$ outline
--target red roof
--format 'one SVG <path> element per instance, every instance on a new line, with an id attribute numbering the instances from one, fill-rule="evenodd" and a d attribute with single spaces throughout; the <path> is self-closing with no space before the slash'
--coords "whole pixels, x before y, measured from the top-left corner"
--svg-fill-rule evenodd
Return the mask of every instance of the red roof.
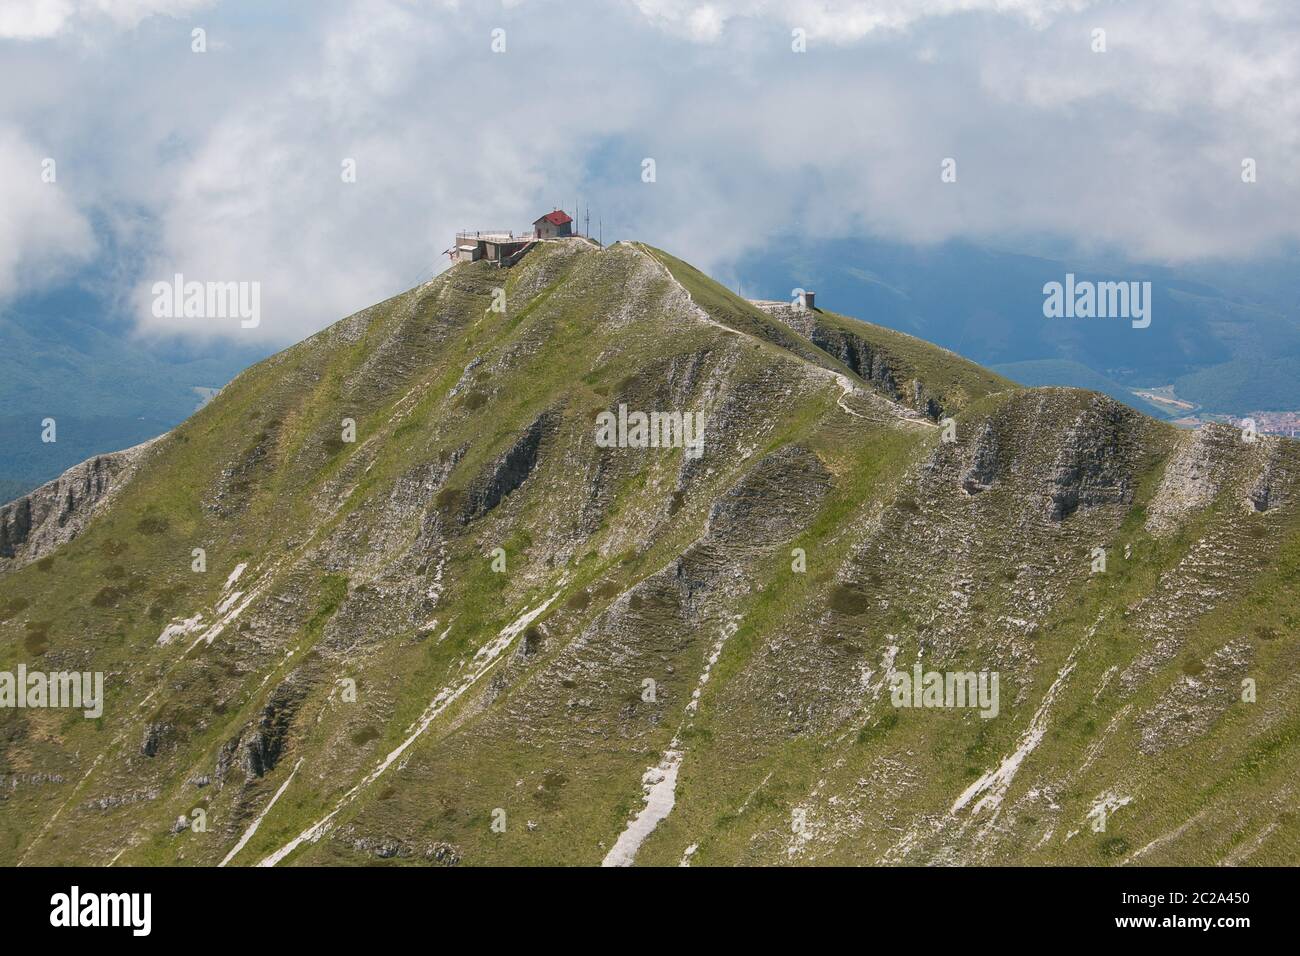
<path id="1" fill-rule="evenodd" d="M 572 218 L 564 212 L 560 210 L 556 210 L 539 218 L 536 222 L 546 221 L 557 227 L 572 222 Z"/>

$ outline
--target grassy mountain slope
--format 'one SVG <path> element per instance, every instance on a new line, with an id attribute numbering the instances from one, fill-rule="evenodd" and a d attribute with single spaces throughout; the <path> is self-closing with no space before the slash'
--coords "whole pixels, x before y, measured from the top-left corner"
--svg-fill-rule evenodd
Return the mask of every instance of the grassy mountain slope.
<path id="1" fill-rule="evenodd" d="M 1069 862 L 1090 863 L 1294 862 L 1300 849 L 1294 790 L 1300 767 L 1297 445 L 1282 441 L 1243 442 L 1226 429 L 1182 434 L 1093 392 L 1022 388 L 919 340 L 825 313 L 795 314 L 746 302 L 661 251 L 626 243 L 602 251 L 578 240 L 548 243 L 508 271 L 468 264 L 345 320 L 248 370 L 184 424 L 143 451 L 75 537 L 48 553 L 16 553 L 0 577 L 0 669 L 102 670 L 108 699 L 98 720 L 61 710 L 0 710 L 0 863 L 316 864 Z M 888 675 L 924 668 L 999 672 L 1000 712 L 891 706 Z M 597 413 L 618 408 L 705 413 L 703 456 L 672 448 L 600 448 L 593 438 Z M 1245 677 L 1258 683 L 1256 702 L 1240 700 Z"/>

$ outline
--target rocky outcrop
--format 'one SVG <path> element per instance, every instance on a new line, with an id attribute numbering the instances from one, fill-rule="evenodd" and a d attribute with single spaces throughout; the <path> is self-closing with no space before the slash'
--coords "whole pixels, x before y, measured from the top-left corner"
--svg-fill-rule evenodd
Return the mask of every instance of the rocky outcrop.
<path id="1" fill-rule="evenodd" d="M 227 741 L 219 753 L 214 776 L 223 783 L 236 764 L 244 770 L 246 780 L 250 782 L 267 774 L 277 765 L 286 747 L 289 730 L 295 715 L 310 687 L 300 671 L 295 671 L 278 686 L 255 720 L 246 725 L 239 735 Z"/>
<path id="2" fill-rule="evenodd" d="M 1265 455 L 1264 462 L 1257 477 L 1247 494 L 1247 504 L 1254 512 L 1265 512 L 1278 507 L 1285 499 L 1284 492 L 1292 477 L 1282 454 L 1284 445 L 1277 439 L 1265 439 Z"/>
<path id="3" fill-rule="evenodd" d="M 1182 433 L 1176 450 L 1167 464 L 1159 487 L 1148 509 L 1146 529 L 1154 534 L 1164 534 L 1174 529 L 1181 518 L 1209 505 L 1218 494 L 1228 474 L 1233 455 L 1241 443 L 1238 431 L 1231 427 L 1211 424 L 1189 433 Z"/>
<path id="4" fill-rule="evenodd" d="M 67 470 L 55 480 L 0 508 L 0 572 L 25 565 L 37 560 L 78 535 L 94 515 L 100 512 L 136 470 L 145 452 L 157 438 L 128 449 L 91 458 Z"/>
<path id="5" fill-rule="evenodd" d="M 1081 508 L 1086 509 L 1106 504 L 1121 504 L 1131 502 L 1130 466 L 1134 451 L 1130 426 L 1137 419 L 1137 413 L 1112 400 L 1098 398 L 1076 418 L 1057 457 L 1049 495 L 1048 509 L 1051 520 L 1059 522 L 1068 518 Z"/>
<path id="6" fill-rule="evenodd" d="M 341 829 L 336 838 L 337 842 L 357 852 L 379 859 L 423 860 L 427 863 L 444 866 L 454 866 L 460 863 L 460 852 L 454 845 L 441 841 L 418 843 L 390 836 L 357 835 L 355 827 L 349 826 Z"/>
<path id="7" fill-rule="evenodd" d="M 538 462 L 543 438 L 553 423 L 552 415 L 544 414 L 537 418 L 504 454 L 490 464 L 470 488 L 460 519 L 464 523 L 482 516 L 496 507 L 512 492 L 523 484 Z"/>
<path id="8" fill-rule="evenodd" d="M 968 494 L 975 494 L 988 490 L 996 478 L 998 466 L 998 452 L 996 438 L 991 423 L 986 421 L 976 441 L 970 464 L 962 478 L 962 488 Z"/>
<path id="9" fill-rule="evenodd" d="M 865 338 L 825 321 L 816 309 L 796 309 L 787 303 L 757 301 L 752 303 L 809 340 L 821 350 L 837 359 L 879 392 L 893 401 L 906 405 L 936 421 L 945 413 L 941 399 L 933 394 L 920 379 L 914 377 L 896 357 Z"/>
<path id="10" fill-rule="evenodd" d="M 141 755 L 148 757 L 155 757 L 173 728 L 168 723 L 152 722 L 146 725 L 142 738 L 140 749 Z"/>

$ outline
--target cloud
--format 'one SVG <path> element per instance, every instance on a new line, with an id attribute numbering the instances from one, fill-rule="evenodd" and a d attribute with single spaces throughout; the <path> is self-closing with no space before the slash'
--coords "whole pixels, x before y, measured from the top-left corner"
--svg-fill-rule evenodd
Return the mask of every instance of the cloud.
<path id="1" fill-rule="evenodd" d="M 1160 261 L 1259 254 L 1300 239 L 1300 174 L 1291 163 L 1300 131 L 1300 15 L 1285 3 L 1152 0 L 1139 4 L 998 0 L 715 2 L 655 0 L 593 5 L 534 0 L 504 5 L 406 0 L 332 0 L 272 11 L 246 0 L 203 9 L 209 53 L 191 53 L 186 2 L 68 3 L 30 6 L 35 30 L 75 32 L 111 6 L 121 28 L 92 44 L 0 42 L 0 112 L 15 137 L 60 156 L 62 192 L 43 194 L 29 175 L 3 185 L 24 210 L 63 196 L 57 215 L 10 217 L 0 273 L 12 285 L 90 253 L 88 219 L 105 225 L 104 266 L 123 277 L 123 301 L 145 334 L 232 335 L 287 343 L 433 274 L 457 227 L 524 227 L 542 210 L 588 202 L 608 238 L 643 238 L 723 273 L 739 255 L 798 234 L 879 236 L 927 244 L 958 236 L 1032 249 L 1036 237 Z M 178 273 L 199 281 L 260 281 L 263 325 L 154 319 L 147 304 L 150 284 Z M 791 49 L 792 27 L 808 30 L 807 53 Z M 1258 183 L 1240 180 L 1245 158 L 1257 161 Z M 940 163 L 956 160 L 957 182 L 941 182 Z M 342 182 L 341 163 L 356 160 L 357 182 Z M 640 178 L 644 158 L 656 160 L 656 182 Z M 505 30 L 506 53 L 491 50 L 495 29 Z M 1106 52 L 1093 52 L 1096 29 L 1105 29 Z"/>
<path id="2" fill-rule="evenodd" d="M 89 222 L 79 213 L 59 182 L 57 163 L 44 156 L 15 130 L 0 125 L 0 299 L 13 294 L 20 288 L 40 288 L 65 277 L 72 270 L 90 260 L 95 250 L 95 242 Z"/>
<path id="3" fill-rule="evenodd" d="M 764 21 L 784 24 L 788 30 L 802 28 L 810 39 L 827 41 L 834 44 L 850 44 L 878 31 L 900 31 L 923 20 L 983 12 L 1015 16 L 1031 24 L 1042 24 L 1055 14 L 1081 9 L 1089 5 L 1089 0 L 706 0 L 635 0 L 636 7 L 650 23 L 673 34 L 698 42 L 712 43 L 720 39 L 729 23 L 740 20 Z"/>
<path id="4" fill-rule="evenodd" d="M 95 28 L 104 25 L 120 30 L 133 28 L 148 17 L 160 14 L 170 16 L 185 15 L 210 4 L 214 0 L 6 0 L 0 8 L 0 39 L 38 40 L 49 39 L 74 30 Z"/>
<path id="5" fill-rule="evenodd" d="M 0 8 L 0 37 L 23 39 L 47 38 L 57 35 L 72 15 L 75 8 L 71 0 L 13 0 Z"/>
<path id="6" fill-rule="evenodd" d="M 159 208 L 156 241 L 130 299 L 131 311 L 149 334 L 225 335 L 292 342 L 339 318 L 431 277 L 448 264 L 443 252 L 458 227 L 525 229 L 543 203 L 572 205 L 573 190 L 542 169 L 568 168 L 571 185 L 582 162 L 574 122 L 590 113 L 579 105 L 567 121 L 536 107 L 508 60 L 492 59 L 488 21 L 473 33 L 482 46 L 481 64 L 464 78 L 475 94 L 458 96 L 455 72 L 430 69 L 464 54 L 468 34 L 463 22 L 422 17 L 410 3 L 381 2 L 340 6 L 310 42 L 311 70 L 291 74 L 264 96 L 234 103 L 212 125 L 193 131 L 193 143 L 165 166 L 166 200 Z M 257 330 L 242 330 L 236 320 L 179 320 L 152 316 L 151 286 L 178 273 L 197 281 L 260 282 L 263 320 Z M 344 181 L 344 162 L 355 164 L 355 182 Z M 483 102 L 501 104 L 485 112 Z"/>

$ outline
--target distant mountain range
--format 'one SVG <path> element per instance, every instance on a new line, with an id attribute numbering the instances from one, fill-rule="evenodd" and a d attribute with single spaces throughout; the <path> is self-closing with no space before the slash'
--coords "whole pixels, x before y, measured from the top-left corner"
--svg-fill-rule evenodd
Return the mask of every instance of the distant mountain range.
<path id="1" fill-rule="evenodd" d="M 744 256 L 735 269 L 746 295 L 789 300 L 793 287 L 816 290 L 818 305 L 932 340 L 1028 385 L 1069 385 L 1096 389 L 1152 415 L 1164 412 L 1134 396 L 1129 389 L 1174 385 L 1177 396 L 1210 412 L 1244 415 L 1254 410 L 1300 410 L 1300 271 L 1294 254 L 1246 263 L 1219 263 L 1177 269 L 1123 261 L 1031 256 L 957 240 L 928 248 L 873 240 L 792 241 Z M 1043 284 L 1063 280 L 1067 273 L 1096 281 L 1151 281 L 1154 311 L 1150 328 L 1138 329 L 1119 319 L 1047 319 L 1043 313 Z"/>

